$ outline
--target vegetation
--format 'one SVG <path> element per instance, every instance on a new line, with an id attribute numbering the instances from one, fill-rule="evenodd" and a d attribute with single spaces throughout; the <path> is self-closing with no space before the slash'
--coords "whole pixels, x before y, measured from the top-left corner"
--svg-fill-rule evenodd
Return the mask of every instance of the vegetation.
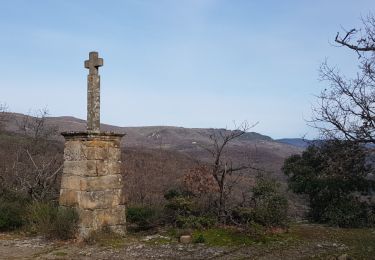
<path id="1" fill-rule="evenodd" d="M 150 229 L 158 225 L 158 223 L 160 220 L 160 213 L 155 209 L 150 207 L 142 206 L 131 206 L 127 208 L 126 213 L 126 218 L 129 223 L 131 223 L 131 225 L 129 225 L 130 229 L 134 229 L 136 231 L 141 231 Z"/>
<path id="2" fill-rule="evenodd" d="M 232 217 L 235 222 L 243 225 L 247 225 L 249 229 L 253 229 L 255 225 L 259 225 L 270 228 L 271 227 L 286 227 L 288 224 L 288 217 L 287 213 L 288 209 L 288 202 L 286 197 L 280 191 L 279 185 L 273 180 L 267 179 L 260 175 L 257 179 L 256 185 L 252 189 L 252 195 L 248 202 L 233 210 Z"/>
<path id="3" fill-rule="evenodd" d="M 0 196 L 0 231 L 9 231 L 21 227 L 24 223 L 25 207 L 28 201 L 24 198 L 20 196 L 9 191 L 3 190 Z"/>
<path id="4" fill-rule="evenodd" d="M 308 196 L 310 204 L 310 216 L 313 221 L 346 227 L 371 226 L 375 224 L 374 219 L 374 205 L 370 203 L 370 197 L 375 184 L 373 180 L 367 179 L 372 170 L 367 159 L 367 149 L 357 143 L 348 141 L 327 141 L 319 145 L 310 146 L 302 155 L 296 155 L 292 156 L 286 160 L 283 169 L 284 173 L 289 177 L 288 181 L 290 189 L 297 193 L 304 194 Z"/>
<path id="5" fill-rule="evenodd" d="M 25 227 L 29 232 L 43 235 L 52 238 L 67 239 L 75 237 L 76 225 L 78 220 L 78 216 L 74 209 L 68 208 L 60 208 L 50 203 L 34 202 L 28 205 L 25 218 L 26 225 Z"/>

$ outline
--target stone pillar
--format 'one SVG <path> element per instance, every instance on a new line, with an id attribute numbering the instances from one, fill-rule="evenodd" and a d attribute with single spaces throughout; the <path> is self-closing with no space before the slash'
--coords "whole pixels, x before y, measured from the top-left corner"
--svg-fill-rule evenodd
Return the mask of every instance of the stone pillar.
<path id="1" fill-rule="evenodd" d="M 107 227 L 114 232 L 123 235 L 126 231 L 126 223 L 124 199 L 122 191 L 123 185 L 121 171 L 121 155 L 120 142 L 123 134 L 88 132 L 66 132 L 61 134 L 65 137 L 64 164 L 60 195 L 60 205 L 64 207 L 75 207 L 79 215 L 79 237 L 82 238 L 89 236 L 90 232 L 102 229 L 103 227 Z"/>
<path id="2" fill-rule="evenodd" d="M 92 74 L 94 75 L 89 74 L 87 77 L 88 86 L 87 89 L 87 130 L 89 131 L 100 132 L 100 76 L 96 74 Z"/>

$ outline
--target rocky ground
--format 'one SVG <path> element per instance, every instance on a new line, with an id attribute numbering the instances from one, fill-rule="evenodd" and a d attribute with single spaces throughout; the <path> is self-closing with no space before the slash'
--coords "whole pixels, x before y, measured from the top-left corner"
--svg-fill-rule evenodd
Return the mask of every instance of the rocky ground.
<path id="1" fill-rule="evenodd" d="M 182 244 L 171 238 L 159 235 L 139 236 L 131 235 L 124 239 L 111 239 L 105 238 L 97 243 L 78 243 L 74 241 L 54 241 L 39 237 L 30 237 L 20 233 L 0 233 L 0 259 L 130 259 L 249 259 L 367 259 L 375 259 L 375 230 L 369 229 L 345 229 L 345 230 L 305 224 L 292 227 L 288 233 L 269 241 L 255 242 L 251 245 L 219 246 L 203 244 Z"/>

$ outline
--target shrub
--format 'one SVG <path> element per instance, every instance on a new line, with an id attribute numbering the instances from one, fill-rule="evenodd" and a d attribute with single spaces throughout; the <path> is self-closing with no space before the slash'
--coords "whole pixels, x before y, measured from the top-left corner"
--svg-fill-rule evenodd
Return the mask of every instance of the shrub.
<path id="1" fill-rule="evenodd" d="M 203 235 L 204 234 L 199 234 L 198 236 L 193 239 L 193 243 L 205 243 L 206 241 L 206 240 Z"/>
<path id="2" fill-rule="evenodd" d="M 181 215 L 189 215 L 193 212 L 194 206 L 194 204 L 191 198 L 187 197 L 179 196 L 175 197 L 172 197 L 166 205 L 166 208 L 171 210 L 175 212 L 176 214 Z"/>
<path id="3" fill-rule="evenodd" d="M 266 231 L 264 226 L 253 221 L 248 222 L 245 227 L 245 232 L 247 236 L 248 236 L 252 239 L 257 241 L 263 239 L 266 233 Z"/>
<path id="4" fill-rule="evenodd" d="M 276 181 L 268 179 L 262 176 L 258 176 L 256 184 L 253 189 L 253 195 L 254 207 L 252 213 L 252 220 L 257 223 L 267 227 L 274 227 L 279 226 L 283 227 L 287 225 L 288 219 L 287 210 L 288 212 L 288 201 L 285 195 L 281 193 L 279 185 Z"/>
<path id="5" fill-rule="evenodd" d="M 166 200 L 170 200 L 176 197 L 178 197 L 182 196 L 182 192 L 178 191 L 180 190 L 173 189 L 171 189 L 167 191 L 164 195 L 164 197 Z"/>
<path id="6" fill-rule="evenodd" d="M 252 190 L 251 204 L 244 206 L 235 208 L 232 212 L 232 217 L 234 221 L 245 226 L 256 223 L 268 227 L 283 227 L 287 226 L 288 220 L 287 209 L 288 211 L 288 202 L 286 196 L 280 192 L 278 183 L 276 181 L 267 179 L 262 176 L 258 176 L 256 184 Z"/>
<path id="7" fill-rule="evenodd" d="M 126 212 L 126 216 L 128 223 L 137 225 L 134 229 L 137 231 L 144 230 L 146 230 L 152 228 L 156 226 L 160 220 L 161 217 L 159 212 L 155 209 L 150 207 L 142 206 L 134 206 L 132 207 L 128 207 Z"/>
<path id="8" fill-rule="evenodd" d="M 11 202 L 3 200 L 0 200 L 0 231 L 6 231 L 13 230 L 23 225 L 24 222 L 23 217 L 24 214 L 23 205 L 19 205 L 21 204 L 17 202 Z"/>
<path id="9" fill-rule="evenodd" d="M 27 211 L 27 216 L 28 226 L 31 232 L 45 235 L 49 235 L 53 230 L 53 223 L 56 218 L 57 214 L 57 207 L 49 203 L 37 202 L 33 202 L 28 206 Z"/>
<path id="10" fill-rule="evenodd" d="M 216 219 L 210 217 L 204 216 L 196 216 L 193 215 L 189 216 L 177 216 L 176 221 L 176 223 L 177 227 L 182 228 L 190 228 L 199 229 L 212 227 L 216 222 Z"/>
<path id="11" fill-rule="evenodd" d="M 79 218 L 77 213 L 75 209 L 71 208 L 66 208 L 60 207 L 62 208 L 59 208 L 57 213 L 56 218 L 53 223 L 53 227 L 52 231 L 49 235 L 62 239 L 66 239 L 73 238 L 75 235 L 77 228 L 77 223 Z"/>
<path id="12" fill-rule="evenodd" d="M 29 228 L 32 233 L 42 234 L 48 237 L 63 239 L 68 239 L 74 237 L 77 225 L 78 219 L 78 215 L 74 208 L 59 208 L 58 206 L 51 203 L 35 202 L 30 204 L 28 208 L 27 220 L 29 224 Z"/>
<path id="13" fill-rule="evenodd" d="M 7 192 L 4 191 L 0 195 L 0 231 L 8 231 L 13 230 L 20 227 L 24 224 L 25 220 L 25 207 L 27 200 L 21 196 L 17 195 L 13 193 Z"/>

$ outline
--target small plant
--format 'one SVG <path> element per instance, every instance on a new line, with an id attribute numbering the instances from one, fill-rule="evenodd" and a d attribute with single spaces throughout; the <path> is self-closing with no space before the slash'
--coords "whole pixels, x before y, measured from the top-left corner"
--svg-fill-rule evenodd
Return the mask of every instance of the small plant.
<path id="1" fill-rule="evenodd" d="M 6 231 L 13 230 L 20 227 L 24 224 L 24 218 L 23 220 L 24 214 L 24 208 L 22 204 L 16 201 L 15 202 L 11 202 L 3 200 L 0 200 L 0 231 Z"/>
<path id="2" fill-rule="evenodd" d="M 279 185 L 274 180 L 270 180 L 263 177 L 259 176 L 256 184 L 253 190 L 253 198 L 254 206 L 251 213 L 251 219 L 255 222 L 267 227 L 283 227 L 287 226 L 288 220 L 287 209 L 288 211 L 288 203 L 287 199 L 279 190 Z"/>
<path id="3" fill-rule="evenodd" d="M 61 239 L 67 239 L 72 238 L 74 237 L 76 232 L 78 219 L 78 215 L 75 209 L 71 208 L 66 208 L 60 207 L 62 208 L 59 208 L 57 213 L 56 218 L 53 223 L 53 229 L 51 235 Z"/>
<path id="4" fill-rule="evenodd" d="M 2 189 L 0 192 L 0 231 L 6 231 L 13 230 L 22 226 L 25 222 L 25 205 L 29 202 L 25 197 L 10 191 L 6 189 Z"/>
<path id="5" fill-rule="evenodd" d="M 156 226 L 158 221 L 159 221 L 160 215 L 158 211 L 150 207 L 140 206 L 135 206 L 133 207 L 128 207 L 126 214 L 126 216 L 128 223 L 133 224 L 137 227 L 134 228 L 136 231 L 147 230 Z"/>
<path id="6" fill-rule="evenodd" d="M 199 234 L 198 236 L 193 239 L 193 243 L 205 243 L 206 241 L 203 235 L 204 234 Z"/>
<path id="7" fill-rule="evenodd" d="M 78 215 L 75 209 L 69 208 L 59 208 L 58 206 L 51 203 L 35 202 L 30 204 L 28 208 L 27 220 L 29 224 L 29 228 L 32 233 L 41 234 L 50 237 L 62 239 L 68 239 L 74 237 L 77 223 L 78 219 Z"/>
<path id="8" fill-rule="evenodd" d="M 176 221 L 176 223 L 177 227 L 182 228 L 188 228 L 199 229 L 212 227 L 216 222 L 217 221 L 213 218 L 204 216 L 195 216 L 192 215 L 188 216 L 177 216 Z"/>
<path id="9" fill-rule="evenodd" d="M 33 233 L 48 235 L 52 233 L 54 227 L 53 226 L 54 221 L 56 218 L 58 210 L 56 206 L 52 205 L 52 203 L 37 202 L 33 202 L 28 206 L 27 211 L 27 218 L 29 230 Z"/>
<path id="10" fill-rule="evenodd" d="M 250 238 L 256 241 L 262 240 L 266 234 L 266 232 L 265 227 L 253 221 L 251 221 L 246 225 L 245 232 Z"/>

